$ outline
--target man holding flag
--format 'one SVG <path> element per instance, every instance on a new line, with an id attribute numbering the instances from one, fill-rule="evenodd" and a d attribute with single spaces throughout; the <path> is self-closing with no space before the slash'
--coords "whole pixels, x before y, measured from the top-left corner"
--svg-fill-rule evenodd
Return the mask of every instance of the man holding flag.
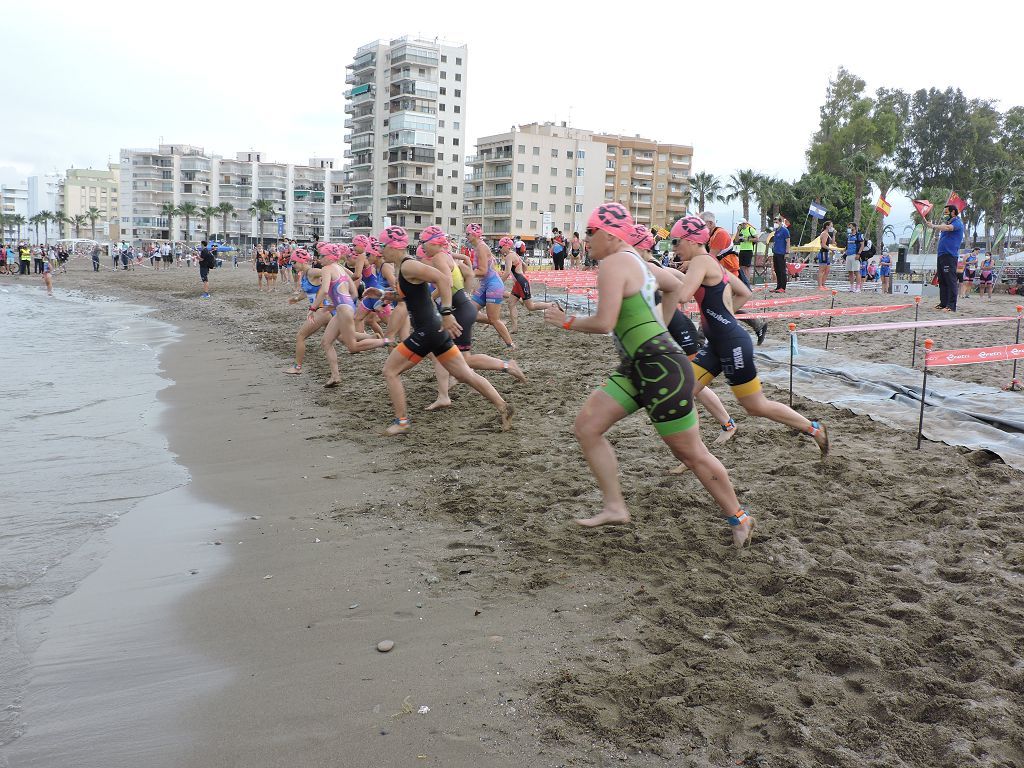
<path id="1" fill-rule="evenodd" d="M 963 242 L 964 232 L 963 224 L 959 217 L 966 204 L 958 195 L 952 192 L 945 208 L 944 224 L 935 224 L 924 218 L 924 225 L 928 228 L 940 232 L 937 251 L 937 272 L 939 284 L 940 302 L 936 308 L 949 312 L 956 312 L 959 289 L 956 271 L 960 248 Z"/>

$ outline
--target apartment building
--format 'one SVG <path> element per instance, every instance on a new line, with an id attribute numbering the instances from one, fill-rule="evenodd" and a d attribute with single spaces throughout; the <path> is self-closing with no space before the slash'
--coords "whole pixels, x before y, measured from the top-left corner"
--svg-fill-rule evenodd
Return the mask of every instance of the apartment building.
<path id="1" fill-rule="evenodd" d="M 317 239 L 342 236 L 331 232 L 331 222 L 340 220 L 342 208 L 340 191 L 343 177 L 333 158 L 313 158 L 305 165 L 272 162 L 257 150 L 238 152 L 233 159 L 207 153 L 201 148 L 188 145 L 167 144 L 156 149 L 121 150 L 119 204 L 122 237 L 131 240 L 199 240 L 206 236 L 206 219 L 198 214 L 190 217 L 189 232 L 185 232 L 185 217 L 173 217 L 173 232 L 162 210 L 165 204 L 193 203 L 197 208 L 231 205 L 234 211 L 228 215 L 226 231 L 223 214 L 212 217 L 210 224 L 211 234 L 235 242 L 250 242 L 255 239 L 277 240 L 282 237 L 307 242 Z M 272 201 L 275 213 L 260 220 L 249 213 L 250 206 L 259 199 Z"/>
<path id="2" fill-rule="evenodd" d="M 589 212 L 602 201 L 606 146 L 594 140 L 592 132 L 548 122 L 521 125 L 506 133 L 481 138 L 477 141 L 476 154 L 466 160 L 471 172 L 465 176 L 465 217 L 467 223 L 480 223 L 488 239 L 516 233 L 528 237 L 548 236 L 553 226 L 567 232 L 582 232 Z"/>
<path id="3" fill-rule="evenodd" d="M 352 230 L 357 233 L 377 232 L 387 223 L 404 226 L 415 236 L 425 227 L 436 224 L 452 231 L 462 228 L 463 190 L 462 178 L 465 160 L 465 117 L 468 58 L 466 46 L 406 37 L 386 41 L 379 40 L 360 47 L 347 67 L 345 103 L 345 158 L 351 160 L 345 172 L 351 207 L 348 216 Z"/>
<path id="4" fill-rule="evenodd" d="M 620 202 L 630 210 L 637 222 L 650 226 L 663 226 L 686 212 L 689 198 L 689 181 L 692 164 L 693 147 L 685 145 L 666 144 L 635 136 L 630 137 L 606 134 L 595 134 L 594 140 L 605 145 L 604 200 Z"/>
<path id="5" fill-rule="evenodd" d="M 93 206 L 104 214 L 96 223 L 96 236 L 111 240 L 119 240 L 119 209 L 118 190 L 120 178 L 120 166 L 115 163 L 109 163 L 107 169 L 68 169 L 64 180 L 63 203 L 63 212 L 69 217 L 86 214 Z"/>

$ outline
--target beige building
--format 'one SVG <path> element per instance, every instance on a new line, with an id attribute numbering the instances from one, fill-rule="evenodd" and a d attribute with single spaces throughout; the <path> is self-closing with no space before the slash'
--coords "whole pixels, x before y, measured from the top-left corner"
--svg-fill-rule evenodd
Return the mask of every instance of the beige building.
<path id="1" fill-rule="evenodd" d="M 549 122 L 522 125 L 506 133 L 481 138 L 477 141 L 476 154 L 466 159 L 473 172 L 466 175 L 464 216 L 466 223 L 480 223 L 487 238 L 518 234 L 529 238 L 549 235 L 553 226 L 571 234 L 575 230 L 582 236 L 587 216 L 602 201 L 606 146 L 595 140 L 592 132 Z"/>
<path id="2" fill-rule="evenodd" d="M 70 218 L 79 215 L 85 215 L 93 206 L 103 213 L 103 217 L 96 221 L 96 233 L 98 238 L 114 240 L 119 239 L 119 194 L 120 168 L 118 164 L 110 163 L 107 170 L 95 169 L 68 169 L 64 183 L 63 206 L 64 213 Z M 92 231 L 91 223 L 83 233 Z"/>
<path id="3" fill-rule="evenodd" d="M 603 200 L 620 202 L 630 210 L 637 222 L 649 226 L 664 226 L 686 212 L 689 195 L 689 180 L 692 164 L 693 147 L 684 145 L 665 144 L 636 136 L 631 137 L 600 134 L 594 136 L 594 140 L 606 145 Z"/>

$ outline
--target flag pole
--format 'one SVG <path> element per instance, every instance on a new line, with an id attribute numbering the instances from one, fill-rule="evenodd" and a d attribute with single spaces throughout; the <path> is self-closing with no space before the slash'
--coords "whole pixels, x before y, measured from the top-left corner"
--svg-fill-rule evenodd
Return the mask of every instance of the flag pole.
<path id="1" fill-rule="evenodd" d="M 912 348 L 912 362 L 911 366 L 912 368 L 916 367 L 916 345 L 918 330 L 916 324 L 918 320 L 921 300 L 921 296 L 915 296 L 915 324 Z"/>
<path id="2" fill-rule="evenodd" d="M 795 341 L 795 334 L 796 324 L 791 322 L 787 325 L 790 332 L 790 341 L 789 384 L 789 406 L 792 407 L 793 401 L 793 364 Z"/>
<path id="3" fill-rule="evenodd" d="M 919 426 L 917 440 L 917 451 L 921 448 L 926 389 L 928 371 L 927 358 L 927 352 L 933 348 L 934 342 L 930 339 L 926 339 L 924 342 L 926 352 L 923 377 L 921 393 L 921 404 L 919 420 Z"/>
<path id="4" fill-rule="evenodd" d="M 805 217 L 805 220 L 802 227 L 800 241 L 797 245 L 802 245 L 807 222 L 810 217 L 811 217 L 809 212 Z"/>
<path id="5" fill-rule="evenodd" d="M 1012 377 L 1010 384 L 1005 387 L 1003 391 L 1019 391 L 1024 388 L 1017 377 L 1018 360 L 1015 356 L 1013 364 Z M 1024 312 L 1024 306 L 1019 305 L 1016 307 L 1017 315 L 1017 321 L 1015 342 L 1015 346 L 1020 344 L 1020 335 L 1022 316 Z"/>
<path id="6" fill-rule="evenodd" d="M 832 289 L 831 294 L 831 304 L 830 309 L 834 309 L 835 302 L 838 291 L 836 289 Z M 830 334 L 826 333 L 825 349 L 828 349 Z M 828 319 L 828 327 L 830 328 L 832 324 L 833 317 L 830 315 Z"/>

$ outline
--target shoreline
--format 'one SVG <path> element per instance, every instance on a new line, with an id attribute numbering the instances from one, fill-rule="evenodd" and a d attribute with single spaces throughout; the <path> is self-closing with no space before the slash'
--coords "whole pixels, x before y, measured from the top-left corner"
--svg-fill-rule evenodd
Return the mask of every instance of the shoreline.
<path id="1" fill-rule="evenodd" d="M 1024 608 L 1017 596 L 1024 578 L 1024 552 L 1014 533 L 1021 475 L 985 453 L 930 443 L 910 453 L 907 435 L 853 413 L 795 398 L 798 410 L 825 418 L 833 432 L 833 457 L 826 463 L 786 429 L 744 416 L 723 385 L 719 390 L 741 429 L 719 452 L 742 498 L 760 518 L 755 546 L 736 556 L 708 497 L 691 478 L 668 478 L 669 457 L 643 418 L 626 419 L 612 431 L 635 526 L 585 533 L 568 522 L 595 504 L 598 495 L 571 435 L 571 421 L 589 390 L 615 365 L 608 341 L 556 333 L 527 316 L 521 332 L 530 344 L 516 353 L 532 381 L 520 388 L 492 379 L 518 408 L 515 429 L 499 436 L 488 408 L 459 392 L 447 413 L 421 414 L 432 393 L 428 371 L 416 370 L 407 383 L 415 428 L 397 443 L 378 436 L 387 412 L 379 376 L 380 356 L 343 357 L 343 385 L 323 392 L 323 355 L 310 348 L 307 372 L 297 380 L 280 375 L 297 321 L 283 296 L 257 295 L 248 277 L 216 272 L 211 302 L 198 301 L 195 275 L 136 275 L 109 284 L 75 274 L 79 288 L 129 297 L 164 296 L 159 308 L 192 337 L 189 354 L 167 362 L 185 389 L 214 394 L 189 403 L 171 429 L 172 451 L 198 467 L 194 486 L 203 498 L 229 502 L 243 513 L 222 539 L 234 555 L 225 571 L 185 600 L 178 614 L 191 645 L 231 676 L 227 685 L 188 707 L 174 726 L 188 737 L 183 766 L 366 764 L 596 766 L 628 758 L 630 765 L 804 764 L 989 765 L 1022 759 Z M 837 349 L 855 359 L 883 360 L 885 346 L 849 336 Z M 481 349 L 496 353 L 494 333 L 484 332 Z M 373 649 L 382 638 L 397 641 L 389 655 Z M 976 365 L 967 381 L 997 377 Z M 966 743 L 977 744 L 984 755 L 962 753 Z M 701 420 L 707 438 L 717 428 Z"/>

